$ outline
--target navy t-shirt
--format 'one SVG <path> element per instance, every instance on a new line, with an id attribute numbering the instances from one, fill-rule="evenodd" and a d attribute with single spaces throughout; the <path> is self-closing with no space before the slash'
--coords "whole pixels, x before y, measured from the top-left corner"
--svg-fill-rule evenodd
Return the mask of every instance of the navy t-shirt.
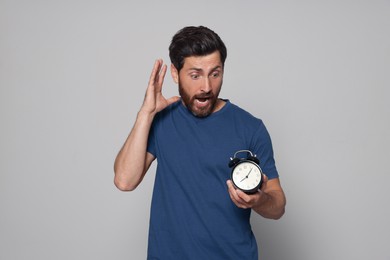
<path id="1" fill-rule="evenodd" d="M 148 146 L 148 152 L 154 155 L 157 159 L 157 167 L 151 209 L 148 248 L 148 259 L 192 259 L 196 260 L 203 259 L 247 259 L 258 260 L 257 244 L 250 225 L 250 220 L 251 209 L 239 209 L 231 200 L 228 193 L 226 182 L 230 177 L 231 170 L 228 166 L 229 160 L 236 151 L 246 149 L 255 153 L 260 160 L 260 166 L 269 179 L 279 177 L 275 166 L 271 141 L 263 122 L 225 99 L 226 103 L 223 108 L 207 117 L 203 118 L 198 118 L 192 115 L 183 104 L 179 101 L 171 105 L 156 115 L 149 135 Z"/>

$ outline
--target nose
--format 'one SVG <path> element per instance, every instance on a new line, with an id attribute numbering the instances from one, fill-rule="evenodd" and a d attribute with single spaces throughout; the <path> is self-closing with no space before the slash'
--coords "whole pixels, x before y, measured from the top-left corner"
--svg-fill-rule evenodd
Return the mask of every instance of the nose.
<path id="1" fill-rule="evenodd" d="M 207 93 L 211 92 L 211 82 L 209 78 L 207 76 L 204 80 L 204 81 L 202 85 L 201 91 L 205 93 Z"/>

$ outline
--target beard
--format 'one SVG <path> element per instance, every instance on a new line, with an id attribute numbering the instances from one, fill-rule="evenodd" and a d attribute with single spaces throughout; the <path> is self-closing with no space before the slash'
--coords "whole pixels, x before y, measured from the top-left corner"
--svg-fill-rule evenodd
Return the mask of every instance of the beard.
<path id="1" fill-rule="evenodd" d="M 179 93 L 182 99 L 182 101 L 186 107 L 194 116 L 202 118 L 205 117 L 209 116 L 214 110 L 218 99 L 218 93 L 215 94 L 211 92 L 205 93 L 200 94 L 192 96 L 192 97 L 187 93 L 179 82 Z M 196 105 L 200 102 L 207 102 L 207 105 L 202 106 Z"/>

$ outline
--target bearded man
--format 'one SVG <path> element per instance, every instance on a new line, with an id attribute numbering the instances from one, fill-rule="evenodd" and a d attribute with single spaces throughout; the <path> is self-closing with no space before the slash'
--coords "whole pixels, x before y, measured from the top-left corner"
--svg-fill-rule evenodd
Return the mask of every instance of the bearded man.
<path id="1" fill-rule="evenodd" d="M 219 98 L 219 94 L 222 86 L 227 52 L 225 45 L 218 34 L 206 27 L 189 26 L 182 29 L 175 34 L 169 47 L 171 76 L 178 86 L 180 97 L 165 98 L 162 94 L 162 87 L 167 68 L 161 59 L 156 60 L 149 81 L 144 100 L 131 131 L 115 161 L 115 185 L 122 191 L 133 191 L 140 183 L 154 160 L 158 161 L 151 207 L 148 247 L 148 259 L 235 259 L 258 259 L 257 243 L 250 225 L 250 217 L 252 210 L 266 218 L 278 219 L 284 215 L 286 200 L 275 164 L 270 136 L 262 121 L 226 99 Z M 229 159 L 235 151 L 245 150 L 253 152 L 257 157 L 264 176 L 262 186 L 253 193 L 248 194 L 236 187 L 230 179 Z"/>

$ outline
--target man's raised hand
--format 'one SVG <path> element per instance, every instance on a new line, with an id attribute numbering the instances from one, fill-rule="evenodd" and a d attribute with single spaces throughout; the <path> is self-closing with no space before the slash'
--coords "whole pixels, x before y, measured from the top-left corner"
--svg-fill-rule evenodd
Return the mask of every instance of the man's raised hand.
<path id="1" fill-rule="evenodd" d="M 179 96 L 174 96 L 170 98 L 166 99 L 162 94 L 162 87 L 166 73 L 167 69 L 167 65 L 163 64 L 163 59 L 159 59 L 155 61 L 154 65 L 149 81 L 141 111 L 152 114 L 156 114 L 171 104 L 179 100 Z"/>

